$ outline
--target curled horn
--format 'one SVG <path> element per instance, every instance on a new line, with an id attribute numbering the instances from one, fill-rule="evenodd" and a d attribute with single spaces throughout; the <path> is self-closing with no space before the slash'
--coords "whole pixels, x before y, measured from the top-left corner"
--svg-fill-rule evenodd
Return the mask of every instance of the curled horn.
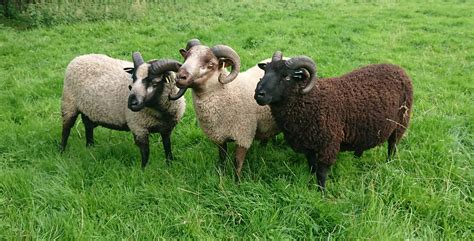
<path id="1" fill-rule="evenodd" d="M 231 48 L 229 46 L 223 45 L 217 45 L 213 47 L 212 46 L 211 50 L 213 53 L 218 59 L 223 58 L 230 60 L 233 63 L 231 64 L 232 68 L 231 72 L 229 75 L 225 76 L 225 74 L 221 73 L 218 79 L 220 83 L 225 84 L 229 83 L 235 79 L 240 71 L 240 58 L 238 54 Z"/>
<path id="2" fill-rule="evenodd" d="M 178 61 L 169 59 L 163 59 L 165 60 L 160 60 L 156 61 L 151 64 L 151 72 L 154 74 L 160 75 L 166 72 L 170 71 L 177 72 L 181 65 Z M 184 88 L 179 90 L 177 94 L 175 95 L 170 94 L 168 97 L 169 100 L 176 100 L 183 96 L 187 89 L 188 88 Z"/>
<path id="3" fill-rule="evenodd" d="M 161 60 L 155 61 L 151 63 L 151 73 L 158 75 L 170 71 L 177 72 L 181 65 L 178 61 L 170 59 L 165 59 Z"/>
<path id="4" fill-rule="evenodd" d="M 201 45 L 201 43 L 199 39 L 192 39 L 188 41 L 185 49 L 187 51 L 194 46 L 199 45 Z"/>
<path id="5" fill-rule="evenodd" d="M 175 95 L 171 95 L 171 93 L 168 97 L 169 100 L 173 100 L 173 101 L 178 99 L 182 97 L 185 93 L 187 89 L 188 88 L 180 88 L 177 94 Z"/>
<path id="6" fill-rule="evenodd" d="M 300 56 L 289 59 L 285 62 L 286 66 L 290 69 L 296 70 L 295 69 L 303 68 L 307 70 L 309 72 L 310 76 L 310 81 L 308 85 L 303 89 L 301 91 L 302 94 L 306 94 L 311 91 L 311 90 L 314 86 L 315 85 L 317 80 L 316 71 L 316 65 L 313 60 L 306 56 Z"/>
<path id="7" fill-rule="evenodd" d="M 133 64 L 134 62 L 134 67 L 136 68 L 144 63 L 144 61 L 140 53 L 141 52 L 135 52 L 132 54 Z"/>
<path id="8" fill-rule="evenodd" d="M 272 62 L 280 61 L 282 58 L 282 53 L 281 51 L 277 51 L 273 54 L 272 58 Z"/>

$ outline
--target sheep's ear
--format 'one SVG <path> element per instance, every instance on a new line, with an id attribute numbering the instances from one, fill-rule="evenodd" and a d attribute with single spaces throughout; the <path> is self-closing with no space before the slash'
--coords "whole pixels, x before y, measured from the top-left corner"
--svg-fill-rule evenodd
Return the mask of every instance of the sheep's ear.
<path id="1" fill-rule="evenodd" d="M 163 76 L 163 80 L 164 79 L 166 83 L 171 83 L 172 80 L 175 79 L 175 72 L 171 71 L 166 72 Z"/>
<path id="2" fill-rule="evenodd" d="M 295 70 L 292 75 L 292 77 L 300 80 L 304 80 L 309 78 L 310 77 L 310 73 L 308 72 L 309 71 L 303 68 L 301 68 L 296 70 Z"/>
<path id="3" fill-rule="evenodd" d="M 125 70 L 124 71 L 130 74 L 133 74 L 135 68 L 131 67 L 127 67 L 123 69 Z"/>
<path id="4" fill-rule="evenodd" d="M 182 48 L 182 49 L 179 50 L 180 53 L 183 58 L 185 58 L 185 57 L 187 53 L 187 51 L 186 50 Z"/>
<path id="5" fill-rule="evenodd" d="M 232 65 L 232 61 L 228 60 L 230 59 L 223 58 L 219 58 L 218 62 L 219 66 L 224 66 L 226 68 Z"/>
<path id="6" fill-rule="evenodd" d="M 258 63 L 258 67 L 263 70 L 265 70 L 267 65 L 267 63 Z"/>

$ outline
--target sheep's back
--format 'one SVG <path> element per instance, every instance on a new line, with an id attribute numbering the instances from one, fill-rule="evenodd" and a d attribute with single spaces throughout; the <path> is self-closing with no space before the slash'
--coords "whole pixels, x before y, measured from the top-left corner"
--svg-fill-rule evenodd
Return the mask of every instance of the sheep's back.
<path id="1" fill-rule="evenodd" d="M 371 65 L 339 77 L 319 79 L 316 85 L 310 93 L 303 95 L 296 93 L 289 93 L 287 101 L 272 105 L 272 111 L 280 127 L 285 134 L 285 138 L 293 149 L 303 152 L 309 150 L 322 150 L 332 143 L 340 143 L 343 150 L 365 150 L 380 144 L 385 141 L 398 125 L 402 121 L 400 107 L 409 101 L 408 108 L 411 109 L 411 81 L 401 68 L 393 65 Z"/>
<path id="2" fill-rule="evenodd" d="M 118 126 L 126 125 L 125 112 L 127 108 L 128 86 L 131 80 L 129 75 L 122 68 L 127 65 L 127 61 L 117 60 L 104 55 L 93 54 L 80 56 L 71 61 L 67 68 L 64 82 L 63 95 L 63 100 L 72 100 L 78 111 L 88 116 L 91 120 L 95 122 Z M 134 64 L 129 62 L 130 66 Z"/>
<path id="3" fill-rule="evenodd" d="M 338 108 L 339 117 L 343 128 L 343 148 L 350 150 L 364 150 L 380 144 L 387 140 L 391 133 L 400 125 L 404 124 L 403 116 L 400 111 L 402 107 L 407 105 L 407 101 L 410 99 L 409 106 L 411 110 L 411 98 L 412 94 L 411 81 L 406 74 L 404 70 L 397 66 L 386 64 L 381 64 L 377 65 L 370 65 L 354 71 L 338 78 L 322 79 L 320 88 L 332 88 L 336 96 L 334 105 Z"/>

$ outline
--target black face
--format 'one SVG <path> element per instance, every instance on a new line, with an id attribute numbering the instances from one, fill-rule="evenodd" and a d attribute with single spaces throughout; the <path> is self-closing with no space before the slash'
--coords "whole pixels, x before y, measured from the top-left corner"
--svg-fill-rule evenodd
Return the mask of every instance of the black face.
<path id="1" fill-rule="evenodd" d="M 305 78 L 305 72 L 301 69 L 293 70 L 289 69 L 285 64 L 285 60 L 276 61 L 264 64 L 265 63 L 257 64 L 261 69 L 265 71 L 263 78 L 258 83 L 256 88 L 254 97 L 259 105 L 265 105 L 279 102 L 283 99 L 285 95 L 285 91 L 294 88 L 297 82 Z"/>
<path id="2" fill-rule="evenodd" d="M 133 111 L 140 111 L 145 107 L 149 105 L 154 103 L 155 97 L 159 95 L 163 90 L 163 85 L 166 80 L 167 82 L 168 76 L 162 75 L 158 75 L 152 72 L 149 64 L 143 64 L 133 70 L 132 75 L 133 83 L 129 86 L 130 92 L 128 100 L 128 108 Z M 165 79 L 165 81 L 162 80 Z"/>

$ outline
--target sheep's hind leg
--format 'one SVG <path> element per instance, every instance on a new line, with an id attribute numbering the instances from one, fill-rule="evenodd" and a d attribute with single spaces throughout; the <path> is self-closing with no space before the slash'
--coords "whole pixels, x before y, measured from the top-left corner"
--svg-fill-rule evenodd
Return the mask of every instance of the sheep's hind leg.
<path id="1" fill-rule="evenodd" d="M 142 168 L 145 168 L 148 162 L 149 156 L 149 141 L 148 136 L 138 136 L 134 135 L 135 143 L 139 148 L 140 149 L 141 157 L 141 164 Z"/>
<path id="2" fill-rule="evenodd" d="M 315 153 L 313 152 L 315 151 L 310 151 L 306 153 L 305 152 L 306 159 L 307 157 L 308 165 L 312 174 L 316 174 L 315 173 L 317 169 L 317 158 Z"/>
<path id="3" fill-rule="evenodd" d="M 68 113 L 63 112 L 63 122 L 62 133 L 62 137 L 60 149 L 61 154 L 65 149 L 67 144 L 68 136 L 69 138 L 71 128 L 73 127 L 75 123 L 79 113 L 76 112 Z"/>
<path id="4" fill-rule="evenodd" d="M 94 141 L 93 134 L 94 129 L 97 125 L 90 120 L 85 114 L 81 113 L 82 122 L 83 122 L 85 129 L 86 142 L 86 146 L 92 146 L 94 145 Z"/>
<path id="5" fill-rule="evenodd" d="M 354 156 L 357 158 L 359 158 L 363 155 L 363 151 L 361 150 L 357 150 L 354 152 Z"/>
<path id="6" fill-rule="evenodd" d="M 242 167 L 245 159 L 246 154 L 248 149 L 237 145 L 235 153 L 235 161 L 236 177 L 236 181 L 239 182 L 240 182 L 241 174 Z"/>
<path id="7" fill-rule="evenodd" d="M 330 166 L 323 163 L 317 161 L 317 156 L 315 152 L 314 151 L 310 151 L 305 154 L 307 159 L 310 170 L 312 174 L 316 176 L 320 189 L 323 191 L 325 190 L 325 184 L 327 176 L 328 171 Z"/>
<path id="8" fill-rule="evenodd" d="M 216 144 L 218 145 L 219 161 L 220 168 L 223 169 L 225 165 L 225 161 L 227 157 L 227 142 L 225 142 L 221 144 Z"/>
<path id="9" fill-rule="evenodd" d="M 389 160 L 394 156 L 396 152 L 397 134 L 397 130 L 396 130 L 392 132 L 392 133 L 389 137 L 387 143 L 388 141 L 388 152 L 387 161 L 391 161 Z"/>
<path id="10" fill-rule="evenodd" d="M 165 153 L 166 159 L 167 164 L 171 164 L 171 161 L 175 159 L 174 158 L 172 154 L 171 145 L 171 139 L 170 141 L 171 132 L 161 132 L 162 141 Z"/>
<path id="11" fill-rule="evenodd" d="M 313 151 L 309 151 L 305 153 L 306 159 L 307 157 L 308 166 L 310 170 L 312 176 L 315 177 L 316 177 L 316 173 L 318 169 L 317 162 L 317 156 L 315 152 Z M 310 183 L 311 186 L 313 183 L 313 178 L 311 178 Z"/>

